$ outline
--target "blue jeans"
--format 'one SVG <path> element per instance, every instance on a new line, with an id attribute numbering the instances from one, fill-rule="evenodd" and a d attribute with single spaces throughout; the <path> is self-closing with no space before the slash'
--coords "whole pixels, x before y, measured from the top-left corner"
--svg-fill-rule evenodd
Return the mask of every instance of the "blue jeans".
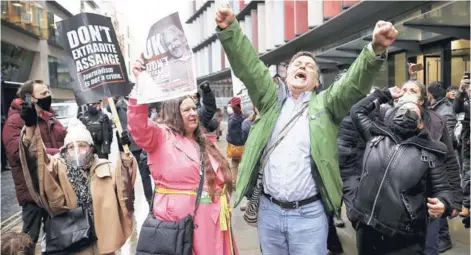
<path id="1" fill-rule="evenodd" d="M 261 198 L 258 215 L 258 233 L 263 255 L 323 255 L 327 254 L 328 221 L 321 200 L 300 207 L 296 209 L 283 209 L 277 205 L 269 201 L 265 196 L 261 195 Z"/>

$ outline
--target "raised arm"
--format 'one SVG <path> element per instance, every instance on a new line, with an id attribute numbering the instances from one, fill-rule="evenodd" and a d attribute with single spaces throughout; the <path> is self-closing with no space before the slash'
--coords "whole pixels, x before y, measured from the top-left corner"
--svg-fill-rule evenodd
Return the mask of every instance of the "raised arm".
<path id="1" fill-rule="evenodd" d="M 365 142 L 370 140 L 372 138 L 370 131 L 372 125 L 374 121 L 373 116 L 370 114 L 376 109 L 383 103 L 388 102 L 392 97 L 390 92 L 387 88 L 382 90 L 376 89 L 372 94 L 365 98 L 361 100 L 356 104 L 352 107 L 350 115 L 351 115 L 352 121 L 359 133 L 362 138 Z"/>
<path id="2" fill-rule="evenodd" d="M 198 111 L 199 121 L 200 119 L 201 124 L 207 129 L 215 113 L 217 108 L 216 101 L 214 94 L 209 86 L 209 83 L 204 83 L 199 86 L 202 90 L 202 100 L 203 104 L 202 106 Z"/>
<path id="3" fill-rule="evenodd" d="M 218 26 L 217 33 L 219 39 L 223 47 L 235 76 L 241 80 L 247 89 L 252 102 L 262 113 L 273 106 L 276 102 L 277 98 L 277 88 L 273 81 L 268 69 L 262 61 L 260 61 L 257 53 L 249 40 L 243 33 L 236 19 L 234 14 L 230 8 L 220 8 L 217 14 L 216 22 Z"/>
<path id="4" fill-rule="evenodd" d="M 373 82 L 382 65 L 386 59 L 386 48 L 392 44 L 395 40 L 397 35 L 397 31 L 391 23 L 383 21 L 378 21 L 374 29 L 373 36 L 373 41 L 365 47 L 359 56 L 350 67 L 345 75 L 339 80 L 329 87 L 324 93 L 324 100 L 326 108 L 332 116 L 335 122 L 340 123 L 347 114 L 351 107 L 361 99 L 367 95 L 371 88 Z"/>
<path id="5" fill-rule="evenodd" d="M 127 114 L 128 127 L 128 131 L 137 146 L 149 152 L 153 151 L 165 139 L 166 131 L 164 127 L 154 122 L 148 118 L 148 110 L 149 106 L 147 104 L 137 105 L 137 94 L 138 78 L 141 72 L 145 68 L 143 60 L 141 58 L 135 62 L 133 72 L 136 77 L 136 83 L 129 96 L 129 102 Z"/>

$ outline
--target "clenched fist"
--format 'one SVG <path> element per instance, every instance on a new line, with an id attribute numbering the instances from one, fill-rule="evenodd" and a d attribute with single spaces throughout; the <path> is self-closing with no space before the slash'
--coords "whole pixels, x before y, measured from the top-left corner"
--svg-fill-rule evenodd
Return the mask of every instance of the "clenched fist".
<path id="1" fill-rule="evenodd" d="M 228 27 L 234 22 L 235 18 L 235 16 L 229 4 L 226 4 L 226 7 L 221 6 L 216 13 L 216 23 L 217 25 L 220 29 L 224 29 Z"/>
<path id="2" fill-rule="evenodd" d="M 373 34 L 373 38 L 372 45 L 375 52 L 375 53 L 380 54 L 384 52 L 388 46 L 392 45 L 392 44 L 396 39 L 398 32 L 394 27 L 392 23 L 380 20 L 376 23 Z"/>

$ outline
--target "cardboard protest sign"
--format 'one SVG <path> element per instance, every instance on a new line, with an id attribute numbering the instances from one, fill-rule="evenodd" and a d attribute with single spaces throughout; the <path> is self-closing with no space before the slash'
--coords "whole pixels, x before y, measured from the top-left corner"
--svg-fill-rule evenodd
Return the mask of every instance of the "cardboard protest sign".
<path id="1" fill-rule="evenodd" d="M 178 13 L 174 13 L 156 22 L 150 29 L 146 44 L 146 50 L 143 55 L 145 62 L 146 70 L 141 73 L 138 82 L 138 103 L 142 104 L 163 101 L 176 98 L 197 92 L 193 53 L 186 38 Z"/>
<path id="2" fill-rule="evenodd" d="M 231 76 L 233 88 L 233 95 L 241 98 L 241 104 L 242 110 L 244 114 L 249 114 L 253 112 L 253 105 L 250 98 L 248 94 L 248 91 L 243 82 L 238 79 L 231 70 Z"/>
<path id="3" fill-rule="evenodd" d="M 106 97 L 124 96 L 129 94 L 132 88 L 129 84 L 125 63 L 111 20 L 111 18 L 95 14 L 87 13 L 82 13 L 57 23 L 57 27 L 61 36 L 61 43 L 71 55 L 71 61 L 69 61 L 69 68 L 72 77 L 77 77 L 76 85 L 74 90 L 77 103 L 79 105 L 96 102 Z"/>

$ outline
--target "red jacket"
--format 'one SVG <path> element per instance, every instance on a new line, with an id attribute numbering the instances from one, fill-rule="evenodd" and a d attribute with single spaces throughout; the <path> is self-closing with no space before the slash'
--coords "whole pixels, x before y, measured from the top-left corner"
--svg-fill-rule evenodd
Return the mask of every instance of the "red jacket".
<path id="1" fill-rule="evenodd" d="M 18 204 L 23 205 L 27 203 L 35 203 L 31 195 L 28 190 L 25 179 L 19 156 L 20 136 L 21 131 L 24 125 L 24 122 L 20 115 L 21 105 L 21 99 L 16 99 L 12 102 L 8 113 L 8 117 L 4 126 L 2 133 L 2 139 L 6 150 L 7 158 L 12 169 L 12 175 L 14 180 Z M 54 114 L 51 109 L 51 112 L 38 112 L 39 117 L 38 122 L 42 138 L 48 154 L 53 155 L 59 152 L 59 148 L 63 146 L 64 139 L 66 134 L 66 130 L 59 121 L 54 118 Z M 37 176 L 36 169 L 34 169 L 29 173 L 33 181 L 37 186 Z"/>

